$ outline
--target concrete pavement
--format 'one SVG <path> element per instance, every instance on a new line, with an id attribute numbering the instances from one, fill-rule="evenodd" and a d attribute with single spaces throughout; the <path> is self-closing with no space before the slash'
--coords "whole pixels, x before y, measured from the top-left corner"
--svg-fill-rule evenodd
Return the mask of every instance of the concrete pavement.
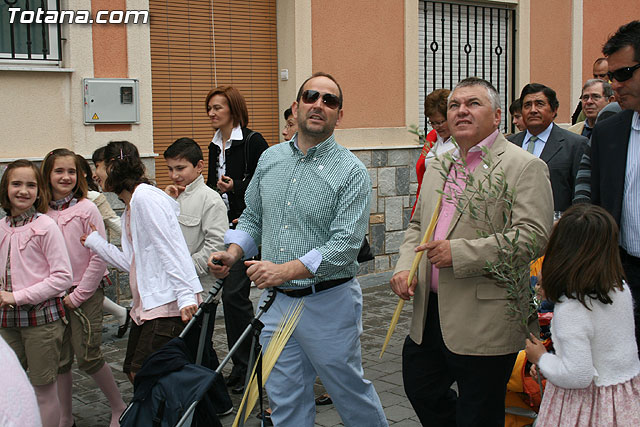
<path id="1" fill-rule="evenodd" d="M 380 359 L 379 354 L 389 323 L 398 299 L 391 291 L 388 285 L 388 281 L 391 274 L 387 272 L 367 275 L 358 277 L 363 289 L 363 334 L 361 338 L 363 363 L 366 378 L 373 382 L 381 400 L 390 425 L 400 427 L 420 425 L 416 415 L 406 397 L 402 386 L 401 363 L 402 344 L 407 333 L 411 310 L 411 304 L 406 304 L 398 325 L 384 356 Z M 109 424 L 110 411 L 106 399 L 89 376 L 78 370 L 74 364 L 73 374 L 74 384 L 73 412 L 78 427 L 90 427 L 105 426 Z M 133 388 L 121 370 L 127 342 L 127 336 L 121 339 L 115 338 L 116 324 L 106 315 L 103 333 L 103 350 L 106 359 L 114 372 L 116 380 L 126 402 L 131 400 Z M 317 406 L 316 426 L 329 427 L 343 425 L 339 416 L 333 405 Z M 218 309 L 214 337 L 214 346 L 221 360 L 226 355 L 227 349 L 221 305 Z M 224 427 L 232 426 L 236 411 L 231 415 L 221 418 Z M 261 423 L 253 414 L 245 425 L 249 427 L 257 427 Z M 255 305 L 261 291 L 252 287 L 251 297 Z M 239 404 L 241 396 L 231 394 L 235 409 Z M 316 396 L 325 391 L 320 384 L 316 384 Z M 230 363 L 224 370 L 225 375 L 229 374 L 231 367 Z"/>

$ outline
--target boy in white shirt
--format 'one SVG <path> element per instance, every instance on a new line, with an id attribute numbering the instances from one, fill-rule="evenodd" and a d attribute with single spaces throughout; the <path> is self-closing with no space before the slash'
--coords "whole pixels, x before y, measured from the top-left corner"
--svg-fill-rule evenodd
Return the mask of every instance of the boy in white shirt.
<path id="1" fill-rule="evenodd" d="M 179 223 L 204 291 L 208 293 L 215 281 L 215 277 L 209 274 L 207 263 L 210 254 L 215 251 L 225 250 L 224 235 L 228 228 L 227 209 L 220 195 L 215 191 L 206 185 L 202 172 L 204 166 L 203 153 L 198 144 L 192 138 L 180 138 L 170 145 L 163 154 L 166 161 L 170 177 L 174 184 L 166 187 L 165 192 L 178 201 L 180 205 Z M 215 404 L 218 415 L 226 415 L 232 412 L 233 407 L 230 398 L 219 407 L 219 402 Z M 217 368 L 218 362 L 215 350 L 211 346 L 212 354 L 212 369 Z M 216 386 L 228 399 L 228 393 L 221 379 Z M 215 312 L 210 315 L 209 329 L 212 335 L 215 317 Z"/>
<path id="2" fill-rule="evenodd" d="M 226 207 L 220 195 L 206 185 L 202 173 L 204 165 L 202 150 L 195 141 L 189 138 L 181 138 L 172 143 L 163 154 L 166 161 L 170 177 L 174 184 L 166 187 L 165 192 L 178 201 L 180 205 L 179 222 L 204 290 L 208 292 L 216 279 L 209 273 L 207 262 L 210 254 L 215 251 L 224 250 L 224 235 L 228 228 L 228 220 L 226 214 Z"/>

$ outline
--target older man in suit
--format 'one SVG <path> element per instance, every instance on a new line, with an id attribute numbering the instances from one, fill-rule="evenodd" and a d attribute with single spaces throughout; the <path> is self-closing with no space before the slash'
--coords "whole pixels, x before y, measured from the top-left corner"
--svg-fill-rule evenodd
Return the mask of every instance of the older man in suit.
<path id="1" fill-rule="evenodd" d="M 620 27 L 616 33 L 604 44 L 603 53 L 608 56 L 609 77 L 618 100 L 624 111 L 596 124 L 591 139 L 591 191 L 592 203 L 602 206 L 612 214 L 620 228 L 620 250 L 623 265 L 632 294 L 635 300 L 636 341 L 640 344 L 640 21 L 634 21 Z"/>
<path id="2" fill-rule="evenodd" d="M 554 211 L 562 212 L 572 205 L 575 187 L 575 181 L 581 158 L 587 145 L 588 139 L 559 127 L 553 121 L 557 115 L 557 111 L 559 104 L 554 90 L 541 84 L 532 83 L 526 85 L 521 92 L 522 108 L 523 117 L 527 130 L 508 137 L 509 140 L 542 160 L 548 165 L 554 201 Z"/>
<path id="3" fill-rule="evenodd" d="M 506 387 L 518 350 L 523 348 L 525 336 L 519 327 L 518 321 L 507 314 L 508 299 L 506 290 L 484 272 L 486 261 L 498 258 L 495 236 L 479 237 L 478 230 L 490 232 L 489 227 L 473 220 L 467 212 L 457 212 L 455 203 L 443 197 L 433 238 L 428 244 L 420 244 L 437 204 L 438 191 L 442 190 L 455 199 L 458 189 L 464 191 L 465 183 L 457 178 L 468 173 L 481 180 L 489 170 L 482 161 L 485 155 L 502 172 L 508 185 L 517 195 L 510 214 L 502 203 L 492 205 L 490 214 L 500 226 L 505 212 L 512 237 L 518 230 L 522 243 L 534 235 L 540 244 L 545 245 L 553 218 L 552 196 L 547 166 L 542 161 L 508 142 L 498 130 L 501 114 L 498 92 L 488 81 L 469 77 L 458 84 L 449 98 L 447 120 L 459 147 L 452 155 L 465 161 L 442 165 L 439 161 L 428 162 L 416 210 L 407 229 L 391 284 L 393 291 L 405 300 L 414 299 L 410 334 L 405 341 L 403 352 L 403 376 L 405 391 L 423 426 L 498 426 L 504 424 L 504 400 Z M 409 271 L 416 252 L 425 250 L 426 254 L 419 266 L 417 278 L 408 286 Z M 458 384 L 459 398 L 450 387 L 454 381 Z"/>
<path id="4" fill-rule="evenodd" d="M 601 110 L 607 105 L 615 100 L 612 87 L 609 83 L 600 79 L 590 79 L 585 82 L 582 90 L 581 97 L 582 109 L 585 113 L 586 119 L 568 128 L 571 132 L 590 138 L 594 126 Z"/>

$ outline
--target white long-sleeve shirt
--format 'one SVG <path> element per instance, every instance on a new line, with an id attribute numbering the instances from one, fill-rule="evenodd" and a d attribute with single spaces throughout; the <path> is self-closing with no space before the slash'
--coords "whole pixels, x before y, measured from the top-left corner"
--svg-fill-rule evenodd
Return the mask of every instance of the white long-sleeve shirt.
<path id="1" fill-rule="evenodd" d="M 538 366 L 543 375 L 556 386 L 568 389 L 588 388 L 592 381 L 598 386 L 605 386 L 623 383 L 640 374 L 640 365 L 634 331 L 633 299 L 626 283 L 623 291 L 616 290 L 609 292 L 613 304 L 604 304 L 600 301 L 587 298 L 588 309 L 577 300 L 564 297 L 555 306 L 551 329 L 556 354 L 545 353 L 539 361 Z"/>
<path id="2" fill-rule="evenodd" d="M 86 240 L 85 245 L 100 255 L 105 261 L 123 271 L 129 271 L 132 259 L 135 254 L 137 284 L 144 310 L 148 310 L 176 300 L 180 309 L 197 303 L 195 295 L 203 290 L 178 222 L 179 204 L 160 189 L 146 184 L 140 184 L 134 191 L 130 204 L 130 220 L 132 243 L 126 238 L 121 239 L 122 251 L 115 246 L 108 243 L 96 232 L 91 233 Z"/>

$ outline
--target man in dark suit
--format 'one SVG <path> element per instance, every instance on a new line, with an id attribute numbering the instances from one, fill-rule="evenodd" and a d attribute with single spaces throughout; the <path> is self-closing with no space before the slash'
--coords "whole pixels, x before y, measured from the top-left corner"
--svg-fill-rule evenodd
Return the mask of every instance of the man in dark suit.
<path id="1" fill-rule="evenodd" d="M 609 77 L 623 111 L 597 124 L 593 130 L 591 142 L 591 187 L 592 203 L 603 207 L 611 213 L 620 227 L 620 251 L 623 265 L 635 303 L 636 342 L 640 343 L 640 160 L 640 21 L 634 21 L 621 27 L 604 45 L 603 53 L 608 56 Z"/>
<path id="2" fill-rule="evenodd" d="M 526 85 L 521 93 L 523 119 L 527 130 L 507 138 L 512 142 L 538 157 L 546 163 L 549 170 L 554 202 L 554 211 L 564 211 L 571 206 L 575 187 L 575 180 L 581 158 L 589 139 L 558 127 L 553 121 L 557 115 L 557 111 L 559 104 L 554 90 L 541 84 L 532 83 Z"/>

